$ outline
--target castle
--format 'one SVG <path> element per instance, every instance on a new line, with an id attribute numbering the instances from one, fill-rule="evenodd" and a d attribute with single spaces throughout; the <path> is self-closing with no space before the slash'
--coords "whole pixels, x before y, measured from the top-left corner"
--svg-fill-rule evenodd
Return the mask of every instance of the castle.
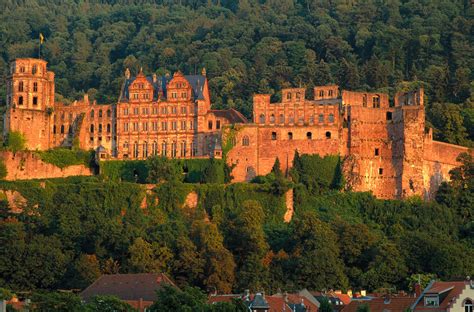
<path id="1" fill-rule="evenodd" d="M 222 158 L 222 143 L 231 138 L 232 146 L 225 158 L 233 168 L 234 181 L 248 181 L 257 175 L 268 174 L 278 156 L 284 170 L 291 166 L 295 152 L 302 154 L 339 155 L 343 158 L 346 180 L 355 191 L 372 191 L 378 198 L 402 198 L 414 195 L 430 198 L 442 181 L 449 178 L 449 170 L 458 165 L 457 156 L 468 148 L 432 140 L 432 131 L 425 132 L 425 119 L 423 90 L 396 94 L 392 103 L 387 94 L 340 90 L 336 85 L 315 87 L 312 99 L 306 99 L 306 88 L 282 89 L 281 102 L 272 103 L 269 95 L 256 94 L 253 99 L 253 122 L 249 121 L 235 109 L 212 110 L 205 69 L 201 75 L 187 75 L 177 72 L 171 77 L 145 76 L 142 70 L 134 77 L 126 70 L 118 102 L 106 105 L 91 102 L 86 94 L 81 101 L 66 105 L 55 101 L 54 73 L 47 70 L 47 62 L 40 59 L 25 58 L 16 60 L 11 63 L 7 84 L 7 108 L 4 120 L 4 136 L 10 131 L 19 131 L 25 136 L 27 148 L 31 150 L 45 150 L 60 146 L 77 146 L 83 149 L 95 149 L 101 159 L 144 159 L 153 155 L 161 155 L 173 158 Z"/>

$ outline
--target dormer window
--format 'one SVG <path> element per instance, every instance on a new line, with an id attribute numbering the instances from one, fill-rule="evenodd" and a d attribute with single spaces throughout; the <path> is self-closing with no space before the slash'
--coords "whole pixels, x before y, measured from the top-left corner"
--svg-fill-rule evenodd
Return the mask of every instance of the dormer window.
<path id="1" fill-rule="evenodd" d="M 430 307 L 438 307 L 439 305 L 439 296 L 437 295 L 426 295 L 424 299 L 424 305 Z"/>

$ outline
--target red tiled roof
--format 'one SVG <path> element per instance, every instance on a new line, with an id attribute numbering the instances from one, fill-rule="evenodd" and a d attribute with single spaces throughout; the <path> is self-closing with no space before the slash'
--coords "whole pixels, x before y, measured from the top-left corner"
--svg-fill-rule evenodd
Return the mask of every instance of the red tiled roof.
<path id="1" fill-rule="evenodd" d="M 358 307 L 361 305 L 367 304 L 371 312 L 381 312 L 385 310 L 392 312 L 403 312 L 413 304 L 416 298 L 412 297 L 394 297 L 386 301 L 385 298 L 379 297 L 381 298 L 375 298 L 371 300 L 355 300 L 351 301 L 348 305 L 343 308 L 342 312 L 356 312 Z"/>
<path id="2" fill-rule="evenodd" d="M 211 303 L 224 302 L 232 302 L 233 299 L 236 299 L 241 298 L 241 295 L 237 294 L 226 294 L 224 295 L 211 295 L 208 299 L 208 303 L 213 304 Z"/>
<path id="3" fill-rule="evenodd" d="M 176 286 L 164 273 L 141 273 L 139 274 L 121 274 L 103 275 L 83 291 L 80 295 L 86 301 L 90 298 L 97 295 L 114 295 L 122 300 L 130 301 L 143 299 L 145 301 L 154 301 L 156 298 L 156 290 L 165 285 Z"/>
<path id="4" fill-rule="evenodd" d="M 348 295 L 347 294 L 343 294 L 335 293 L 336 296 L 342 301 L 344 305 L 346 305 L 350 304 L 351 301 L 351 297 Z"/>
<path id="5" fill-rule="evenodd" d="M 265 299 L 268 303 L 270 308 L 269 311 L 270 312 L 275 312 L 290 311 L 290 307 L 285 303 L 284 298 L 276 296 L 266 296 Z"/>
<path id="6" fill-rule="evenodd" d="M 456 282 L 434 282 L 432 286 L 425 290 L 425 294 L 440 294 L 442 293 L 447 294 L 440 297 L 441 301 L 438 307 L 428 307 L 424 306 L 424 294 L 415 307 L 415 311 L 428 311 L 432 312 L 445 311 L 449 308 L 451 304 L 462 292 L 466 286 L 468 282 L 464 281 L 458 281 Z"/>
<path id="7" fill-rule="evenodd" d="M 318 307 L 313 303 L 305 297 L 301 295 L 297 294 L 288 294 L 288 301 L 291 303 L 296 304 L 303 303 L 307 308 L 307 312 L 314 312 L 318 311 Z"/>

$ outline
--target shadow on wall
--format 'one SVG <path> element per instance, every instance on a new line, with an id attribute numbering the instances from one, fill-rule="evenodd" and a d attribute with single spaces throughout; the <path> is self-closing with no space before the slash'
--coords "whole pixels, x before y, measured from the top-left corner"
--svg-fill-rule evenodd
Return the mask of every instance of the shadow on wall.
<path id="1" fill-rule="evenodd" d="M 434 198 L 434 196 L 438 189 L 441 183 L 446 180 L 443 176 L 441 169 L 441 164 L 437 161 L 436 161 L 432 169 L 432 173 L 430 177 L 429 188 L 425 190 L 425 200 L 430 200 Z"/>

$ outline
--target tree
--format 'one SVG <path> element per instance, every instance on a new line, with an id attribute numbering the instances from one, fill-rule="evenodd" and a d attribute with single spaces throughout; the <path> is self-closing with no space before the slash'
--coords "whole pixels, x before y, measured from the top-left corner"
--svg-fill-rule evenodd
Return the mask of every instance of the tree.
<path id="1" fill-rule="evenodd" d="M 175 162 L 170 160 L 163 156 L 154 156 L 147 159 L 148 177 L 148 183 L 157 183 L 165 181 L 174 182 L 181 181 L 183 177 L 182 174 L 182 168 Z"/>
<path id="2" fill-rule="evenodd" d="M 85 311 L 90 312 L 114 312 L 118 311 L 123 312 L 135 312 L 136 310 L 131 306 L 127 303 L 119 299 L 118 297 L 109 295 L 99 295 L 91 298 L 89 302 L 85 306 Z"/>
<path id="3" fill-rule="evenodd" d="M 35 306 L 35 311 L 42 312 L 54 311 L 61 312 L 76 312 L 84 311 L 82 306 L 81 299 L 78 295 L 72 293 L 66 292 L 37 292 L 32 295 L 31 302 L 32 305 Z"/>
<path id="4" fill-rule="evenodd" d="M 75 266 L 75 270 L 77 273 L 77 278 L 78 282 L 77 287 L 84 288 L 92 283 L 99 278 L 101 274 L 99 261 L 95 255 L 82 254 L 76 261 Z"/>
<path id="5" fill-rule="evenodd" d="M 157 243 L 150 244 L 139 236 L 129 248 L 130 257 L 129 259 L 130 263 L 130 267 L 134 272 L 141 273 L 159 273 L 164 271 L 167 267 L 172 256 L 171 252 L 168 248 L 159 246 Z"/>
<path id="6" fill-rule="evenodd" d="M 10 131 L 8 134 L 6 145 L 8 150 L 9 150 L 15 154 L 17 152 L 25 149 L 26 140 L 23 135 L 22 133 L 15 131 Z"/>
<path id="7" fill-rule="evenodd" d="M 318 301 L 320 301 L 320 306 L 318 310 L 318 311 L 323 312 L 333 312 L 333 309 L 331 304 L 327 298 L 325 297 Z"/>

